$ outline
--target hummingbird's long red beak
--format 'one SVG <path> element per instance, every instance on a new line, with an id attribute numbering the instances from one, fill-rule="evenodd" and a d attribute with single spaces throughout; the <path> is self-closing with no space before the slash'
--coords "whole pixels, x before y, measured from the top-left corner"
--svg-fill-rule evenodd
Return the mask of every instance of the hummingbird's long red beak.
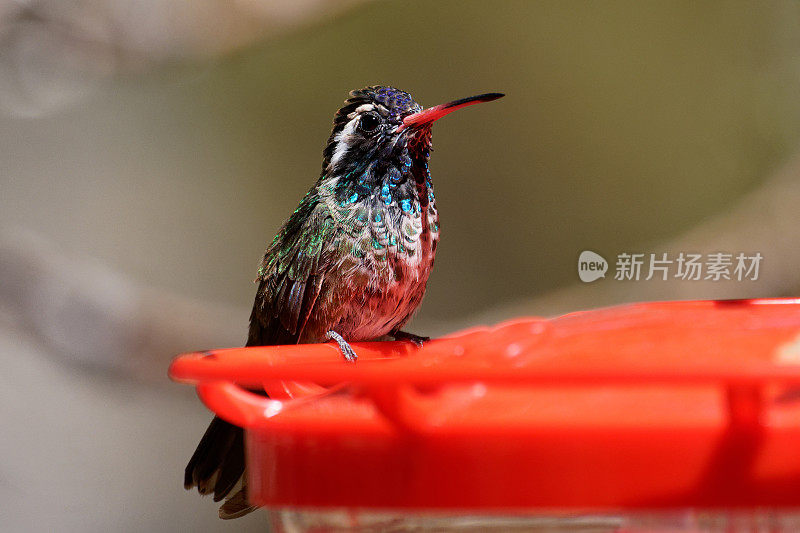
<path id="1" fill-rule="evenodd" d="M 461 99 L 422 110 L 407 116 L 403 119 L 403 123 L 399 126 L 397 131 L 401 131 L 408 127 L 431 123 L 448 114 L 461 108 L 479 103 L 492 101 L 504 96 L 504 93 L 487 93 L 479 95 Z"/>

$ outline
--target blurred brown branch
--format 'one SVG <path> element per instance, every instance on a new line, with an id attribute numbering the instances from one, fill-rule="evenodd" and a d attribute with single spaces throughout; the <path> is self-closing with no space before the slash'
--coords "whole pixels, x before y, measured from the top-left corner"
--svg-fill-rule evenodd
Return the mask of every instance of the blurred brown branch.
<path id="1" fill-rule="evenodd" d="M 0 241 L 0 306 L 14 317 L 18 326 L 37 338 L 46 350 L 67 362 L 91 369 L 118 372 L 150 379 L 164 379 L 167 363 L 172 355 L 184 351 L 226 345 L 238 345 L 246 335 L 247 311 L 178 296 L 152 287 L 144 287 L 107 268 L 83 259 L 69 257 L 41 238 L 23 231 L 5 232 Z"/>

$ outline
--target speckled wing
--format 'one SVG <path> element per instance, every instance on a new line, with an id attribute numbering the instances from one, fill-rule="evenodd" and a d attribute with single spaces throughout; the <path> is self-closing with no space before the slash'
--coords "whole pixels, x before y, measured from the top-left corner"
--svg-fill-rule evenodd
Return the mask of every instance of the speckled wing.
<path id="1" fill-rule="evenodd" d="M 334 232 L 334 223 L 325 205 L 317 201 L 316 193 L 313 189 L 303 200 L 297 209 L 281 229 L 266 253 L 259 270 L 258 287 L 250 322 L 248 345 L 294 344 L 299 341 L 322 288 L 328 262 L 325 257 Z"/>

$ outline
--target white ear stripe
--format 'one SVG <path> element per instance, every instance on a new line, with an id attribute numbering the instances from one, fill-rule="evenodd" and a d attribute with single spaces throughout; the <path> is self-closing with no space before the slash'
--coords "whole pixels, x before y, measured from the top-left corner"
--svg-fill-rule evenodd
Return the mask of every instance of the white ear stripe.
<path id="1" fill-rule="evenodd" d="M 357 115 L 338 133 L 334 136 L 334 140 L 336 146 L 330 162 L 330 166 L 335 166 L 347 152 L 349 150 L 351 138 L 355 130 L 358 119 Z"/>

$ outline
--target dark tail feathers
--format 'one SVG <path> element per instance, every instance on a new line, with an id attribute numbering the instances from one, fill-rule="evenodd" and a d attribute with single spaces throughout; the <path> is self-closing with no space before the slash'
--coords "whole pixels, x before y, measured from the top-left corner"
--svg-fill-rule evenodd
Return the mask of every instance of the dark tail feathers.
<path id="1" fill-rule="evenodd" d="M 227 496 L 242 478 L 245 470 L 244 447 L 244 434 L 242 429 L 215 416 L 198 445 L 185 470 L 184 485 L 187 490 L 197 486 L 199 493 L 205 495 L 213 492 L 214 501 L 218 502 Z M 220 509 L 220 518 L 236 518 L 256 509 L 247 502 L 246 486 L 243 482 L 241 489 L 230 497 Z"/>

